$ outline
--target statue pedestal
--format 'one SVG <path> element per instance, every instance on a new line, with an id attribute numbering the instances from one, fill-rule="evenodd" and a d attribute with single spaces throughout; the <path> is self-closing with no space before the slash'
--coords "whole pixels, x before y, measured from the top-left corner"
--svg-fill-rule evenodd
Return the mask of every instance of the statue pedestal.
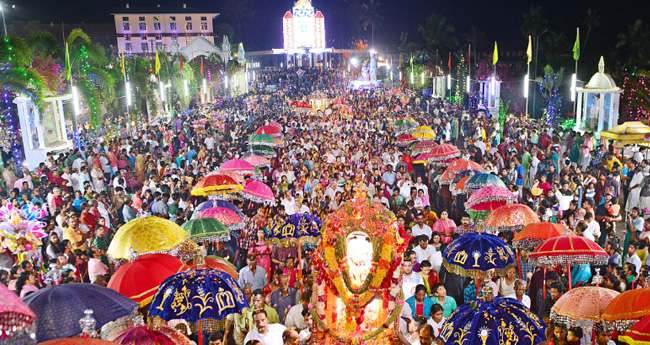
<path id="1" fill-rule="evenodd" d="M 371 80 L 367 81 L 361 80 L 354 80 L 356 81 L 352 81 L 348 84 L 348 88 L 354 90 L 363 90 L 368 89 L 377 88 L 381 86 L 381 81 L 379 80 Z"/>
<path id="2" fill-rule="evenodd" d="M 25 156 L 24 162 L 28 164 L 28 169 L 35 169 L 40 163 L 46 161 L 47 153 L 52 152 L 57 153 L 69 150 L 73 145 L 71 140 L 68 140 L 67 133 L 66 124 L 64 116 L 64 102 L 73 98 L 69 95 L 64 96 L 48 97 L 42 100 L 42 109 L 37 108 L 30 98 L 22 97 L 15 97 L 14 102 L 17 106 L 21 129 L 22 139 Z"/>

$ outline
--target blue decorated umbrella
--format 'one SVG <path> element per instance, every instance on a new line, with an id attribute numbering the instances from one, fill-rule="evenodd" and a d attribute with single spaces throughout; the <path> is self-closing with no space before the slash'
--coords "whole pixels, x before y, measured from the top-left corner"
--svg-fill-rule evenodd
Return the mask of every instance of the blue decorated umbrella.
<path id="1" fill-rule="evenodd" d="M 466 181 L 465 186 L 465 191 L 472 192 L 488 186 L 497 186 L 507 188 L 504 182 L 496 175 L 485 173 L 480 173 L 482 174 L 477 174 L 471 177 Z"/>
<path id="2" fill-rule="evenodd" d="M 230 202 L 225 200 L 215 199 L 210 199 L 200 204 L 196 207 L 191 219 L 197 218 L 201 212 L 210 208 L 217 207 L 221 207 L 229 209 L 233 211 L 238 214 L 241 219 L 245 218 L 243 214 L 240 209 Z"/>
<path id="3" fill-rule="evenodd" d="M 484 233 L 469 233 L 461 236 L 452 241 L 443 252 L 443 263 L 448 271 L 464 276 L 479 276 L 490 270 L 496 270 L 497 275 L 505 275 L 505 268 L 510 265 L 515 263 L 513 250 L 502 240 L 496 236 Z"/>
<path id="4" fill-rule="evenodd" d="M 322 222 L 315 216 L 308 214 L 294 214 L 289 216 L 279 217 L 274 218 L 272 223 L 269 227 L 269 238 L 273 241 L 278 241 L 295 239 L 308 240 L 316 240 L 321 234 Z"/>
<path id="5" fill-rule="evenodd" d="M 438 337 L 444 345 L 482 345 L 491 344 L 534 345 L 546 341 L 545 333 L 546 325 L 517 299 L 497 297 L 492 301 L 477 300 L 464 304 L 454 311 L 446 321 Z M 488 295 L 492 292 L 484 294 Z"/>
<path id="6" fill-rule="evenodd" d="M 27 305 L 37 316 L 37 322 L 36 335 L 39 342 L 55 339 L 72 337 L 82 332 L 79 321 L 84 317 L 84 311 L 88 309 L 93 310 L 97 329 L 110 322 L 131 314 L 138 307 L 138 303 L 115 291 L 99 285 L 91 284 L 61 284 L 63 285 L 52 286 L 35 292 L 25 297 L 24 301 Z"/>
<path id="7" fill-rule="evenodd" d="M 182 272 L 170 277 L 163 282 L 154 296 L 149 308 L 149 316 L 157 316 L 166 321 L 180 319 L 193 323 L 206 319 L 212 319 L 221 320 L 230 314 L 241 313 L 244 308 L 249 306 L 242 290 L 234 278 L 226 273 L 213 269 L 196 269 Z"/>

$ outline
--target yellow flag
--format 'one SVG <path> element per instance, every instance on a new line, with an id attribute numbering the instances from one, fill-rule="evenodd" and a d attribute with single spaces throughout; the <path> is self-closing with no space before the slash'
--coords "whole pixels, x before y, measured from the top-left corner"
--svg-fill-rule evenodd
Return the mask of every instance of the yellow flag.
<path id="1" fill-rule="evenodd" d="M 493 65 L 497 65 L 496 64 L 498 61 L 498 55 L 497 42 L 495 41 L 494 51 L 493 56 Z"/>
<path id="2" fill-rule="evenodd" d="M 527 55 L 527 61 L 528 65 L 531 61 L 532 59 L 532 46 L 531 37 L 529 34 L 529 40 L 527 49 L 526 53 Z"/>
<path id="3" fill-rule="evenodd" d="M 121 70 L 124 76 L 125 76 L 125 64 L 124 55 L 124 51 L 122 51 L 122 54 L 120 64 Z"/>
<path id="4" fill-rule="evenodd" d="M 156 51 L 155 62 L 155 74 L 158 74 L 160 69 L 161 69 L 161 65 L 158 54 L 158 51 Z"/>

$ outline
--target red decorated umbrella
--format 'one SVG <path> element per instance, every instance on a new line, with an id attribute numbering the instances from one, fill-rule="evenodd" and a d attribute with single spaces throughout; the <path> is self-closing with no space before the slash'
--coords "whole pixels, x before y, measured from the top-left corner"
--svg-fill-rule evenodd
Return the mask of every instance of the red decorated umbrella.
<path id="1" fill-rule="evenodd" d="M 618 337 L 619 341 L 626 343 L 630 345 L 650 345 L 650 315 L 649 317 L 645 317 L 635 324 L 624 333 Z"/>
<path id="2" fill-rule="evenodd" d="M 498 186 L 489 186 L 480 189 L 471 195 L 465 205 L 466 208 L 478 211 L 492 211 L 507 204 L 518 202 L 518 195 L 505 188 Z"/>
<path id="3" fill-rule="evenodd" d="M 214 218 L 218 220 L 227 227 L 231 230 L 240 230 L 245 226 L 244 222 L 237 213 L 227 208 L 223 207 L 213 207 L 207 209 L 200 212 L 198 216 L 201 217 L 207 217 Z"/>
<path id="4" fill-rule="evenodd" d="M 243 159 L 255 167 L 260 168 L 269 168 L 270 166 L 270 161 L 266 158 L 261 156 L 255 155 L 251 155 Z"/>
<path id="5" fill-rule="evenodd" d="M 240 193 L 241 197 L 252 201 L 258 203 L 263 203 L 269 205 L 274 205 L 276 201 L 275 197 L 272 190 L 269 186 L 264 183 L 260 181 L 250 179 L 246 181 L 246 187 Z"/>
<path id="6" fill-rule="evenodd" d="M 462 171 L 471 170 L 478 172 L 483 172 L 486 170 L 478 163 L 460 158 L 452 161 L 450 165 L 446 168 L 444 172 L 441 176 L 439 180 L 441 184 L 451 184 L 458 173 Z"/>
<path id="7" fill-rule="evenodd" d="M 492 211 L 489 216 L 484 220 L 485 231 L 489 233 L 496 234 L 503 231 L 518 231 L 530 224 L 539 223 L 540 221 L 537 215 L 534 211 L 527 206 L 522 204 L 507 204 Z"/>
<path id="8" fill-rule="evenodd" d="M 400 146 L 407 146 L 413 143 L 418 141 L 418 139 L 413 136 L 409 134 L 405 134 L 400 136 L 399 136 L 396 141 L 396 144 Z"/>
<path id="9" fill-rule="evenodd" d="M 347 102 L 345 100 L 338 98 L 333 101 L 333 105 L 347 105 Z"/>
<path id="10" fill-rule="evenodd" d="M 220 171 L 224 172 L 233 172 L 238 174 L 242 176 L 251 176 L 255 175 L 255 168 L 252 164 L 245 160 L 239 159 L 232 159 L 223 163 L 220 167 Z"/>
<path id="11" fill-rule="evenodd" d="M 303 109 L 311 109 L 312 107 L 308 102 L 304 101 L 303 101 L 296 107 Z"/>
<path id="12" fill-rule="evenodd" d="M 606 327 L 610 328 L 614 328 L 620 331 L 626 330 L 643 318 L 650 316 L 650 292 L 650 288 L 643 288 L 626 291 L 617 296 L 606 308 L 602 315 L 601 320 Z"/>
<path id="13" fill-rule="evenodd" d="M 272 122 L 269 122 L 268 126 L 272 126 L 276 128 L 280 131 L 284 130 L 283 129 L 283 126 L 279 123 L 275 121 L 270 121 Z"/>
<path id="14" fill-rule="evenodd" d="M 577 326 L 583 328 L 591 327 L 600 322 L 602 314 L 610 302 L 621 293 L 607 288 L 593 286 L 577 287 L 569 291 L 557 300 L 551 309 L 550 317 L 555 323 L 564 325 L 568 328 Z"/>
<path id="15" fill-rule="evenodd" d="M 10 338 L 17 332 L 28 327 L 32 326 L 36 318 L 36 316 L 32 310 L 20 299 L 16 293 L 8 289 L 5 285 L 0 283 L 0 299 L 3 303 L 0 303 L 0 339 L 5 338 Z"/>
<path id="16" fill-rule="evenodd" d="M 568 230 L 565 225 L 547 222 L 542 222 L 528 225 L 515 235 L 512 241 L 514 247 L 519 248 L 526 247 L 535 248 L 550 238 L 561 236 L 566 234 Z M 572 235 L 576 235 L 572 232 L 568 232 Z"/>
<path id="17" fill-rule="evenodd" d="M 559 265 L 568 267 L 569 288 L 571 288 L 571 265 L 582 265 L 587 264 L 600 265 L 604 265 L 608 262 L 609 256 L 598 244 L 584 237 L 578 236 L 564 235 L 548 239 L 536 248 L 530 256 L 529 261 L 538 266 L 550 266 Z"/>
<path id="18" fill-rule="evenodd" d="M 192 344 L 188 338 L 173 328 L 161 325 L 140 325 L 136 326 L 130 327 L 118 333 L 116 337 L 112 341 L 118 344 L 125 345 L 190 345 Z"/>
<path id="19" fill-rule="evenodd" d="M 188 266 L 193 269 L 197 269 L 203 267 L 215 269 L 225 272 L 230 275 L 236 280 L 238 280 L 238 272 L 235 266 L 225 259 L 217 256 L 207 256 L 203 258 L 204 264 L 199 266 L 194 264 L 194 260 L 193 259 L 187 262 Z"/>
<path id="20" fill-rule="evenodd" d="M 411 150 L 414 155 L 421 154 L 427 152 L 429 152 L 438 146 L 439 146 L 435 141 L 431 140 L 424 140 L 414 146 L 412 150 Z"/>
<path id="21" fill-rule="evenodd" d="M 128 297 L 143 306 L 148 304 L 162 282 L 171 276 L 179 272 L 189 269 L 187 265 L 177 258 L 166 254 L 149 254 L 140 256 L 134 261 L 125 263 L 117 270 L 108 283 L 107 287 L 120 293 Z"/>
<path id="22" fill-rule="evenodd" d="M 274 137 L 282 136 L 282 134 L 281 130 L 274 126 L 269 125 L 265 125 L 258 128 L 255 132 L 255 134 L 265 134 L 270 135 Z"/>
<path id="23" fill-rule="evenodd" d="M 301 105 L 301 101 L 295 100 L 297 101 L 292 101 L 290 104 L 291 107 L 299 107 Z"/>
<path id="24" fill-rule="evenodd" d="M 192 190 L 191 195 L 201 196 L 224 194 L 238 192 L 244 188 L 245 181 L 243 177 L 236 173 L 224 171 L 218 171 L 220 172 L 213 173 L 206 176 L 197 183 Z"/>
<path id="25" fill-rule="evenodd" d="M 460 152 L 456 146 L 449 144 L 442 144 L 432 149 L 429 153 L 428 161 L 434 166 L 441 167 L 448 166 L 452 161 L 460 156 Z"/>

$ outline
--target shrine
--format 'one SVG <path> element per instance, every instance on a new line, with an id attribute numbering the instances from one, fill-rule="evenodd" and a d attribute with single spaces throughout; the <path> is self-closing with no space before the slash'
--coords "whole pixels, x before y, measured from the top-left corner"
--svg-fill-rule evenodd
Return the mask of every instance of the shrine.
<path id="1" fill-rule="evenodd" d="M 619 113 L 620 96 L 622 91 L 615 83 L 611 75 L 604 72 L 604 58 L 601 56 L 598 66 L 598 72 L 594 74 L 585 87 L 577 87 L 577 106 L 575 124 L 575 129 L 583 131 L 590 130 L 596 133 L 606 130 L 608 130 L 617 125 L 618 121 Z"/>

